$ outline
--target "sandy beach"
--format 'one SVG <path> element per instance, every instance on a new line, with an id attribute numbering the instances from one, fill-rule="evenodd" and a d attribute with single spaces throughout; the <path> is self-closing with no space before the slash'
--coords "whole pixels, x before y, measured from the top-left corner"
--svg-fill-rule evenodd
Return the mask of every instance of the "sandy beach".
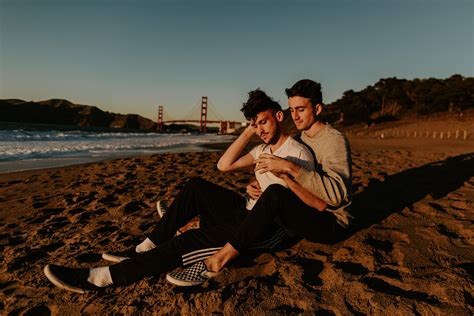
<path id="1" fill-rule="evenodd" d="M 291 248 L 238 260 L 218 277 L 201 287 L 182 289 L 167 283 L 164 276 L 148 278 L 127 287 L 112 288 L 96 294 L 79 295 L 55 288 L 43 274 L 43 268 L 48 262 L 78 267 L 101 266 L 107 264 L 99 257 L 103 250 L 121 250 L 135 244 L 159 219 L 155 206 L 157 200 L 171 201 L 186 181 L 193 177 L 198 176 L 242 193 L 252 176 L 250 172 L 228 174 L 217 171 L 215 166 L 220 152 L 173 153 L 106 161 L 67 167 L 0 174 L 0 240 L 2 252 L 0 286 L 0 313 L 4 315 L 147 314 L 239 314 L 250 313 L 347 315 L 352 314 L 429 315 L 472 315 L 474 311 L 473 283 L 474 265 L 474 148 L 472 140 L 397 139 L 351 138 L 353 165 L 353 212 L 357 220 L 357 226 L 349 237 L 334 245 L 317 244 L 302 240 Z"/>

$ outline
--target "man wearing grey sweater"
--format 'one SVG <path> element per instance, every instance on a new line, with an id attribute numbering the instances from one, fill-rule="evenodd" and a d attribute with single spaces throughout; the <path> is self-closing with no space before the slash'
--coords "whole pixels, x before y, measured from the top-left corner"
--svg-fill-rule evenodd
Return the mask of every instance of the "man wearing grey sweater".
<path id="1" fill-rule="evenodd" d="M 237 234 L 216 254 L 183 270 L 167 273 L 167 280 L 175 285 L 186 286 L 199 284 L 218 274 L 228 262 L 247 250 L 249 246 L 266 232 L 268 227 L 276 220 L 295 235 L 316 242 L 332 242 L 345 234 L 353 219 L 349 211 L 352 199 L 351 188 L 352 177 L 350 147 L 348 141 L 341 133 L 319 119 L 322 108 L 322 96 L 320 84 L 308 79 L 302 79 L 286 90 L 289 106 L 293 121 L 301 133 L 300 138 L 314 153 L 316 166 L 316 170 L 307 170 L 288 160 L 269 154 L 262 154 L 256 161 L 256 172 L 270 172 L 281 178 L 288 188 L 278 185 L 271 185 L 263 193 L 256 181 L 248 185 L 247 192 L 253 198 L 258 198 L 258 202 L 240 225 Z"/>

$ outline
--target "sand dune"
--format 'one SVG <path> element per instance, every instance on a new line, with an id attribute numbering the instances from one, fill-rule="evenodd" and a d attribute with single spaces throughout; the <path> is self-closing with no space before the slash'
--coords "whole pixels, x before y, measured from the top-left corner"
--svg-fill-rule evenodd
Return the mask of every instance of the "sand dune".
<path id="1" fill-rule="evenodd" d="M 0 310 L 4 313 L 33 315 L 54 314 L 126 314 L 173 313 L 186 314 L 301 313 L 339 315 L 351 314 L 442 315 L 471 315 L 474 311 L 473 283 L 474 241 L 474 148 L 471 142 L 446 142 L 439 146 L 423 140 L 384 140 L 351 138 L 353 152 L 354 200 L 353 211 L 358 221 L 354 231 L 335 245 L 328 245 L 301 241 L 290 248 L 238 260 L 217 278 L 200 287 L 189 289 L 176 288 L 166 282 L 164 276 L 148 278 L 127 287 L 108 289 L 98 294 L 80 295 L 58 290 L 43 276 L 42 269 L 48 262 L 74 266 L 100 266 L 106 264 L 100 257 L 101 251 L 124 249 L 142 239 L 142 233 L 151 228 L 159 219 L 154 205 L 158 198 L 170 202 L 189 178 L 198 176 L 243 193 L 251 173 L 220 173 L 214 168 L 220 153 L 167 154 L 116 160 L 63 168 L 0 175 L 0 240 L 2 252 L 0 287 Z"/>

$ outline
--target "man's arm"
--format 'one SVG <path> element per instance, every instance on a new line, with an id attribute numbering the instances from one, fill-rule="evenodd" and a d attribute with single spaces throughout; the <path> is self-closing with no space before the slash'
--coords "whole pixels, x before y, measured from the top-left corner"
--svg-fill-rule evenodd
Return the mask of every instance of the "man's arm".
<path id="1" fill-rule="evenodd" d="M 224 153 L 219 160 L 217 164 L 217 168 L 221 171 L 232 171 L 244 169 L 249 167 L 254 164 L 254 159 L 251 154 L 247 154 L 239 158 L 239 156 L 243 150 L 249 142 L 252 137 L 254 133 L 254 129 L 250 124 L 239 136 L 227 149 Z"/>
<path id="2" fill-rule="evenodd" d="M 324 166 L 325 171 L 319 170 L 315 171 L 307 170 L 290 161 L 274 156 L 266 154 L 262 154 L 256 161 L 257 165 L 256 170 L 261 173 L 272 172 L 275 174 L 282 173 L 287 173 L 293 177 L 295 181 L 315 196 L 325 201 L 328 205 L 335 206 L 340 206 L 350 189 L 350 149 L 343 138 L 338 138 L 332 146 L 322 149 L 325 153 Z"/>
<path id="3" fill-rule="evenodd" d="M 350 149 L 348 144 L 342 136 L 336 139 L 333 139 L 329 147 L 327 143 L 321 150 L 324 154 L 321 158 L 322 169 L 315 171 L 309 171 L 302 168 L 294 179 L 300 184 L 315 195 L 326 201 L 327 204 L 333 207 L 338 207 L 347 201 L 351 194 L 351 166 Z"/>
<path id="4" fill-rule="evenodd" d="M 327 203 L 310 192 L 298 183 L 289 175 L 285 173 L 278 174 L 278 176 L 284 180 L 289 189 L 301 200 L 306 204 L 311 207 L 316 209 L 319 211 L 326 211 Z"/>

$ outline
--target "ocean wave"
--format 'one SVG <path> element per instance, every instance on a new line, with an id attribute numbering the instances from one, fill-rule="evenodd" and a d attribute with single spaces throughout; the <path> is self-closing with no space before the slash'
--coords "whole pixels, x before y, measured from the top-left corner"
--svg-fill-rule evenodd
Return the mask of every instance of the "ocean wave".
<path id="1" fill-rule="evenodd" d="M 209 134 L 197 135 L 168 134 L 146 133 L 94 133 L 78 131 L 70 131 L 66 132 L 58 131 L 42 131 L 34 132 L 17 130 L 15 131 L 0 131 L 0 161 L 33 159 L 58 157 L 77 156 L 112 155 L 118 152 L 123 153 L 128 151 L 139 152 L 151 152 L 180 146 L 206 144 L 231 140 L 234 136 Z"/>

